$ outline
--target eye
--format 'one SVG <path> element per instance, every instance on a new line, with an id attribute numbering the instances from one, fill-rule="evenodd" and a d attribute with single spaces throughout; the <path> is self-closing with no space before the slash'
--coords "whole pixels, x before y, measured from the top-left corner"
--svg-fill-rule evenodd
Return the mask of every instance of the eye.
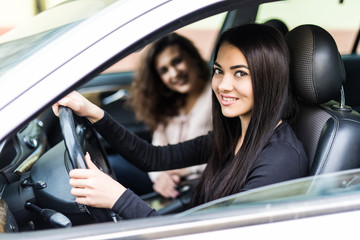
<path id="1" fill-rule="evenodd" d="M 222 74 L 224 72 L 222 70 L 218 68 L 214 68 L 213 70 L 213 74 L 216 75 Z"/>
<path id="2" fill-rule="evenodd" d="M 234 76 L 241 77 L 249 75 L 247 72 L 243 71 L 238 71 L 234 74 L 236 75 Z"/>
<path id="3" fill-rule="evenodd" d="M 181 57 L 177 57 L 172 60 L 172 65 L 175 66 L 179 64 L 183 61 L 183 58 Z"/>
<path id="4" fill-rule="evenodd" d="M 163 67 L 158 70 L 159 75 L 162 75 L 167 73 L 168 69 L 167 67 Z"/>

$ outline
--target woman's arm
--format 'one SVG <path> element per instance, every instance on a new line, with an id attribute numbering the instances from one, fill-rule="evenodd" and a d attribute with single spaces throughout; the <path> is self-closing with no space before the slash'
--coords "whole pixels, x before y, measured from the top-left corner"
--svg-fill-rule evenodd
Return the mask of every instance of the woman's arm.
<path id="1" fill-rule="evenodd" d="M 109 115 L 96 105 L 89 101 L 79 93 L 74 91 L 52 106 L 54 113 L 58 116 L 60 105 L 70 107 L 78 116 L 87 117 L 96 129 L 120 154 L 139 168 L 145 171 L 151 171 L 175 169 L 206 163 L 208 160 L 210 144 L 210 136 L 201 137 L 187 142 L 175 145 L 170 145 L 166 147 L 155 147 L 126 129 Z"/>
<path id="2" fill-rule="evenodd" d="M 74 169 L 70 171 L 70 185 L 73 187 L 71 192 L 76 198 L 77 203 L 94 207 L 111 209 L 125 219 L 130 219 L 144 217 L 156 216 L 158 215 L 155 210 L 150 207 L 129 189 L 125 189 L 121 184 L 103 172 L 99 170 L 91 160 L 89 154 L 86 154 L 85 158 L 88 168 L 89 169 Z"/>
<path id="3" fill-rule="evenodd" d="M 88 100 L 79 93 L 75 91 L 74 91 L 69 94 L 53 105 L 52 108 L 55 115 L 58 116 L 59 114 L 59 106 L 66 106 L 72 109 L 72 111 L 76 113 L 77 115 L 88 118 L 88 120 L 92 123 L 94 123 L 98 121 L 103 118 L 104 114 L 104 111 L 99 107 Z"/>
<path id="4" fill-rule="evenodd" d="M 173 145 L 161 146 L 154 146 L 127 130 L 107 113 L 105 112 L 104 117 L 99 121 L 93 124 L 96 130 L 126 159 L 142 170 L 145 171 L 154 171 L 176 169 L 206 163 L 210 155 L 211 135 L 209 134 L 181 143 Z"/>
<path id="5" fill-rule="evenodd" d="M 95 164 L 91 160 L 89 155 L 87 152 L 85 159 L 88 169 L 74 169 L 69 172 L 70 180 L 69 184 L 73 187 L 70 193 L 75 196 L 77 203 L 100 208 L 112 208 L 120 196 L 125 192 L 126 188 L 119 183 L 108 175 L 98 169 Z"/>

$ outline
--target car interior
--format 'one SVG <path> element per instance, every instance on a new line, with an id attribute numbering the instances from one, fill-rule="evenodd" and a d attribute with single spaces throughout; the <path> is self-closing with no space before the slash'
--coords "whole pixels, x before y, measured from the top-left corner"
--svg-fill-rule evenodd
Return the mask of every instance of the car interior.
<path id="1" fill-rule="evenodd" d="M 312 25 L 302 25 L 289 32 L 286 36 L 291 55 L 290 80 L 297 95 L 300 100 L 300 109 L 296 120 L 295 129 L 298 137 L 302 141 L 311 162 L 310 175 L 315 175 L 349 169 L 358 168 L 360 163 L 357 155 L 352 153 L 359 152 L 360 148 L 359 142 L 360 126 L 360 115 L 344 104 L 345 98 L 343 91 L 343 84 L 346 79 L 344 65 L 340 56 L 335 42 L 329 33 L 322 28 Z M 340 102 L 332 101 L 341 93 Z"/>
<path id="2" fill-rule="evenodd" d="M 7 232 L 27 231 L 57 227 L 68 227 L 70 220 L 71 226 L 122 219 L 108 211 L 85 207 L 78 209 L 70 192 L 70 186 L 65 186 L 68 177 L 67 172 L 70 167 L 60 161 L 50 161 L 54 164 L 50 168 L 48 159 L 54 159 L 71 148 L 71 139 L 78 139 L 78 149 L 89 151 L 98 158 L 97 164 L 106 172 L 114 177 L 111 167 L 105 157 L 116 152 L 107 141 L 101 138 L 84 119 L 74 116 L 64 110 L 61 119 L 57 118 L 49 107 L 39 117 L 32 121 L 14 136 L 0 143 L 0 177 L 2 200 L 6 202 L 10 211 L 7 217 Z M 310 175 L 317 175 L 360 167 L 360 99 L 358 92 L 360 91 L 360 56 L 357 51 L 360 39 L 360 27 L 350 54 L 341 54 L 333 37 L 325 28 L 309 24 L 302 24 L 291 29 L 285 36 L 291 53 L 290 80 L 299 101 L 299 109 L 295 125 L 296 134 L 303 143 L 311 164 Z M 102 73 L 77 89 L 91 101 L 99 105 L 128 129 L 147 141 L 151 143 L 151 134 L 148 128 L 143 122 L 136 120 L 135 115 L 127 102 L 131 89 L 133 70 L 116 73 Z M 178 213 L 186 209 L 197 180 L 183 183 L 179 186 L 180 196 L 157 211 L 164 215 Z M 253 6 L 246 9 L 239 9 L 228 12 L 219 30 L 219 34 L 229 28 L 249 21 L 256 22 L 258 7 Z M 159 194 L 155 192 L 140 197 L 149 202 L 161 199 Z M 61 211 L 60 219 L 52 222 L 43 219 L 44 211 L 50 216 Z M 77 156 L 65 156 L 75 167 Z M 66 125 L 71 131 L 70 137 L 64 130 Z M 45 175 L 43 169 L 57 169 L 57 171 L 48 171 Z M 75 118 L 76 125 L 71 125 Z M 19 157 L 20 147 L 22 153 Z"/>

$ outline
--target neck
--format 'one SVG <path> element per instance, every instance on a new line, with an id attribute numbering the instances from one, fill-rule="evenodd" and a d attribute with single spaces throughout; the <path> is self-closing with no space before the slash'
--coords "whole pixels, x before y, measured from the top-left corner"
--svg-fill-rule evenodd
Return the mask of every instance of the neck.
<path id="1" fill-rule="evenodd" d="M 248 128 L 251 117 L 251 114 L 247 115 L 249 116 L 241 116 L 240 119 L 241 123 L 241 127 L 242 133 L 239 139 L 238 140 L 235 150 L 235 155 L 239 151 L 243 143 L 245 136 L 246 132 Z"/>
<path id="2" fill-rule="evenodd" d="M 188 114 L 191 110 L 196 102 L 200 96 L 205 86 L 205 83 L 200 86 L 194 88 L 194 90 L 189 92 L 187 98 L 186 97 L 186 102 L 184 108 L 186 114 Z"/>

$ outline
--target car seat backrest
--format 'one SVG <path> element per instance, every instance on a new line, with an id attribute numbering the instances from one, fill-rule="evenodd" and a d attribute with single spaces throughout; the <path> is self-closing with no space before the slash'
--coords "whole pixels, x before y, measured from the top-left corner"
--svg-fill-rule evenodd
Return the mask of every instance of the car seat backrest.
<path id="1" fill-rule="evenodd" d="M 289 47 L 291 59 L 290 70 L 290 82 L 299 101 L 299 111 L 296 118 L 294 130 L 301 141 L 302 141 L 310 162 L 310 175 L 314 175 L 331 172 L 360 167 L 360 114 L 343 104 L 344 101 L 343 94 L 340 102 L 333 101 L 343 92 L 343 85 L 345 81 L 345 71 L 343 63 L 334 40 L 326 30 L 314 25 L 302 25 L 292 30 L 285 36 Z"/>

